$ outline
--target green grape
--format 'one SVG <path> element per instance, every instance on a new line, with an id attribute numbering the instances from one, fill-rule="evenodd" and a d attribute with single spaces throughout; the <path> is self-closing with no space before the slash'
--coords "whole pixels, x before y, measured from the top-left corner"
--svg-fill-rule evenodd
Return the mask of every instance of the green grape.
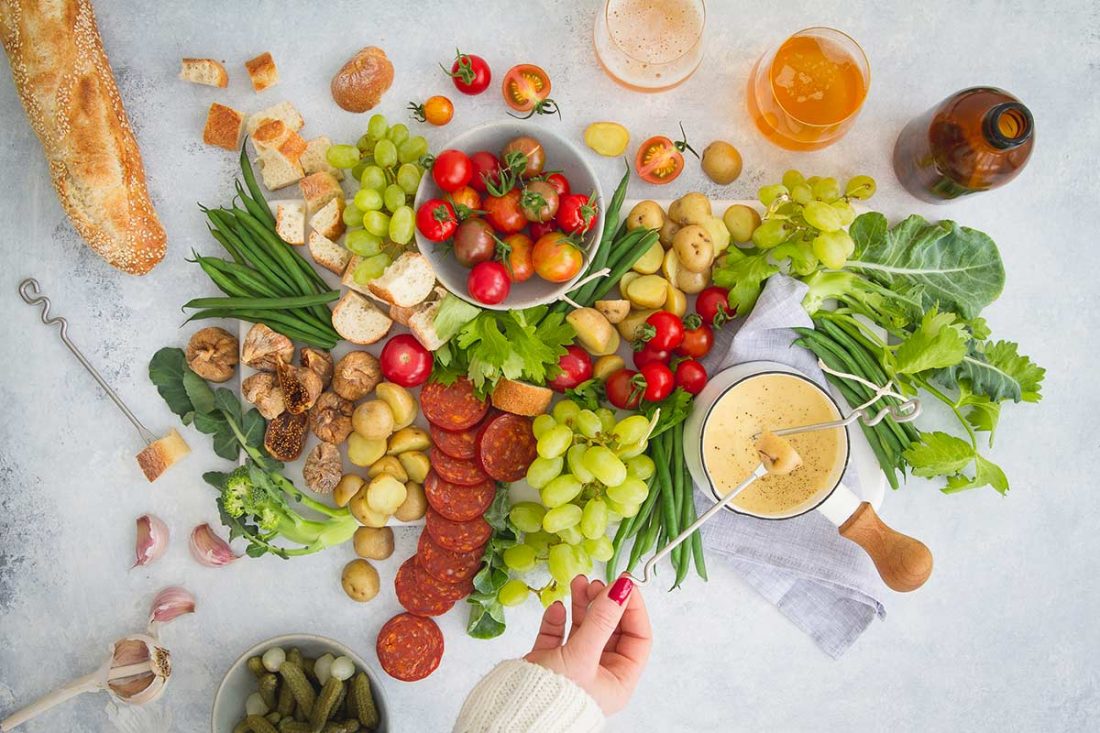
<path id="1" fill-rule="evenodd" d="M 583 534 L 577 525 L 560 530 L 557 535 L 560 539 L 570 545 L 574 546 L 580 544 L 585 539 Z"/>
<path id="2" fill-rule="evenodd" d="M 398 148 L 398 155 L 400 163 L 414 163 L 428 153 L 429 148 L 427 140 L 423 136 L 417 135 L 407 139 L 400 144 Z"/>
<path id="3" fill-rule="evenodd" d="M 765 221 L 753 232 L 752 239 L 753 243 L 758 247 L 762 249 L 769 249 L 780 244 L 790 236 L 792 230 L 786 221 L 778 219 L 770 219 Z"/>
<path id="4" fill-rule="evenodd" d="M 351 206 L 345 206 L 341 215 L 344 223 L 347 227 L 358 227 L 362 225 L 363 211 L 353 205 Z"/>
<path id="5" fill-rule="evenodd" d="M 858 200 L 865 200 L 873 196 L 876 190 L 876 182 L 872 177 L 864 175 L 856 175 L 847 182 L 845 189 L 846 196 Z"/>
<path id="6" fill-rule="evenodd" d="M 509 513 L 509 517 L 513 524 L 521 531 L 525 533 L 534 533 L 540 531 L 545 510 L 541 505 L 535 502 L 520 502 L 511 507 Z"/>
<path id="7" fill-rule="evenodd" d="M 626 477 L 626 468 L 622 461 L 609 449 L 603 446 L 591 446 L 586 451 L 582 458 L 585 467 L 598 479 L 606 485 L 611 486 L 621 484 Z"/>
<path id="8" fill-rule="evenodd" d="M 551 413 L 557 422 L 572 427 L 574 418 L 580 413 L 580 407 L 573 400 L 561 400 L 553 408 Z"/>
<path id="9" fill-rule="evenodd" d="M 384 168 L 389 168 L 395 165 L 398 159 L 396 145 L 391 141 L 387 139 L 383 139 L 376 143 L 373 153 L 376 164 Z"/>
<path id="10" fill-rule="evenodd" d="M 821 201 L 812 201 L 803 208 L 803 217 L 809 225 L 823 232 L 833 232 L 841 229 L 840 214 L 830 205 Z"/>
<path id="11" fill-rule="evenodd" d="M 564 455 L 572 443 L 573 433 L 567 425 L 557 424 L 544 432 L 537 440 L 536 448 L 539 456 L 550 458 L 554 458 Z"/>
<path id="12" fill-rule="evenodd" d="M 376 113 L 369 118 L 366 135 L 372 140 L 377 141 L 382 139 L 386 136 L 388 129 L 386 118 L 382 114 Z"/>
<path id="13" fill-rule="evenodd" d="M 605 535 L 594 539 L 586 539 L 581 545 L 590 557 L 594 560 L 601 562 L 606 562 L 611 558 L 614 552 L 614 548 L 611 538 Z"/>
<path id="14" fill-rule="evenodd" d="M 615 454 L 621 459 L 625 460 L 636 457 L 644 453 L 648 446 L 647 441 L 641 441 L 621 446 L 615 450 Z"/>
<path id="15" fill-rule="evenodd" d="M 569 503 L 549 509 L 543 519 L 543 529 L 548 532 L 557 533 L 570 527 L 576 526 L 580 521 L 582 514 L 582 509 L 574 504 L 570 503 Z"/>
<path id="16" fill-rule="evenodd" d="M 550 545 L 557 542 L 557 536 L 541 530 L 541 519 L 540 521 L 540 530 L 533 532 L 527 532 L 524 536 L 524 543 L 534 548 L 538 557 L 545 557 L 548 551 Z"/>
<path id="17" fill-rule="evenodd" d="M 786 196 L 789 192 L 787 186 L 780 184 L 774 184 L 762 187 L 758 190 L 758 198 L 763 205 L 770 206 L 774 201 L 782 196 Z"/>
<path id="18" fill-rule="evenodd" d="M 356 146 L 340 144 L 329 145 L 326 151 L 326 156 L 327 162 L 335 168 L 346 169 L 352 168 L 360 161 L 360 151 Z"/>
<path id="19" fill-rule="evenodd" d="M 371 211 L 377 211 L 381 209 L 383 205 L 383 198 L 377 189 L 363 187 L 355 195 L 353 200 L 354 208 L 364 212 Z"/>
<path id="20" fill-rule="evenodd" d="M 621 445 L 637 443 L 645 439 L 649 431 L 649 421 L 645 416 L 639 415 L 632 415 L 621 420 L 612 428 L 612 433 Z"/>
<path id="21" fill-rule="evenodd" d="M 398 169 L 396 175 L 396 182 L 405 193 L 410 196 L 415 194 L 418 188 L 422 175 L 419 168 L 415 165 L 410 163 L 403 163 Z"/>
<path id="22" fill-rule="evenodd" d="M 518 544 L 504 550 L 503 555 L 504 564 L 511 569 L 523 572 L 533 569 L 536 563 L 536 552 L 534 548 L 525 544 Z"/>
<path id="23" fill-rule="evenodd" d="M 393 213 L 390 220 L 388 230 L 390 240 L 401 245 L 407 244 L 413 239 L 415 226 L 415 214 L 410 206 L 400 206 Z"/>
<path id="24" fill-rule="evenodd" d="M 801 172 L 795 169 L 790 169 L 785 171 L 782 177 L 782 184 L 792 191 L 794 187 L 805 182 L 805 178 Z"/>
<path id="25" fill-rule="evenodd" d="M 848 233 L 841 230 L 832 232 L 823 232 L 816 237 L 812 243 L 813 254 L 818 258 L 825 267 L 838 270 L 844 267 L 848 258 L 854 251 L 854 242 Z"/>
<path id="26" fill-rule="evenodd" d="M 360 184 L 362 188 L 375 190 L 380 193 L 384 189 L 387 184 L 386 175 L 382 167 L 375 165 L 368 165 L 363 171 L 360 177 Z M 380 202 L 378 208 L 382 208 Z"/>
<path id="27" fill-rule="evenodd" d="M 573 419 L 573 427 L 575 431 L 587 438 L 592 439 L 596 437 L 601 432 L 602 424 L 599 417 L 594 411 L 585 409 L 579 412 Z"/>
<path id="28" fill-rule="evenodd" d="M 498 592 L 497 599 L 502 605 L 509 607 L 517 606 L 523 604 L 527 599 L 530 593 L 530 589 L 522 580 L 516 579 L 511 579 L 504 584 Z"/>
<path id="29" fill-rule="evenodd" d="M 614 412 L 610 408 L 602 407 L 596 410 L 596 416 L 600 419 L 602 432 L 610 433 L 616 422 L 616 417 Z"/>
<path id="30" fill-rule="evenodd" d="M 579 495 L 583 487 L 581 481 L 571 474 L 562 474 L 549 481 L 540 491 L 540 496 L 544 505 L 550 508 L 550 511 L 566 506 Z M 549 511 L 543 520 L 543 526 L 546 531 L 554 532 L 558 531 L 546 525 Z"/>
<path id="31" fill-rule="evenodd" d="M 591 572 L 593 567 L 592 558 L 583 546 L 584 538 L 575 543 L 571 543 L 573 547 L 573 551 L 575 555 L 577 564 L 576 568 L 577 574 L 582 574 L 587 575 Z"/>
<path id="32" fill-rule="evenodd" d="M 532 430 L 535 438 L 538 439 L 550 428 L 557 424 L 552 415 L 547 414 L 543 414 L 534 418 L 532 425 Z"/>
<path id="33" fill-rule="evenodd" d="M 654 475 L 656 469 L 654 461 L 647 455 L 640 455 L 631 458 L 625 462 L 628 476 L 640 479 L 644 481 Z"/>
<path id="34" fill-rule="evenodd" d="M 583 483 L 589 483 L 594 480 L 594 476 L 583 464 L 582 458 L 587 449 L 584 444 L 578 443 L 569 448 L 566 455 L 566 462 L 569 470 L 577 479 Z"/>
<path id="35" fill-rule="evenodd" d="M 620 484 L 607 487 L 606 495 L 621 505 L 639 504 L 645 500 L 648 494 L 648 488 L 645 482 L 640 479 L 631 477 L 627 477 Z"/>
<path id="36" fill-rule="evenodd" d="M 363 257 L 370 257 L 379 254 L 382 250 L 382 240 L 377 236 L 370 233 L 363 229 L 355 229 L 348 232 L 345 241 L 345 245 L 348 250 L 357 255 Z"/>
<path id="37" fill-rule="evenodd" d="M 556 602 L 564 599 L 568 594 L 568 585 L 555 585 L 541 589 L 538 593 L 539 600 L 544 608 L 548 607 Z"/>
<path id="38" fill-rule="evenodd" d="M 854 221 L 856 214 L 854 208 L 846 201 L 842 199 L 833 202 L 830 206 L 839 214 L 841 226 L 845 227 L 849 225 Z"/>
<path id="39" fill-rule="evenodd" d="M 608 522 L 608 508 L 604 501 L 598 498 L 593 498 L 588 501 L 582 511 L 582 517 L 580 523 L 580 529 L 586 538 L 593 539 L 604 536 Z"/>
<path id="40" fill-rule="evenodd" d="M 390 141 L 396 146 L 406 141 L 409 137 L 409 129 L 404 123 L 397 123 L 389 128 L 386 134 L 386 139 Z"/>
<path id="41" fill-rule="evenodd" d="M 822 179 L 818 176 L 811 176 L 804 181 L 812 187 L 818 183 Z"/>
<path id="42" fill-rule="evenodd" d="M 367 211 L 364 213 L 363 224 L 364 228 L 369 232 L 380 237 L 384 237 L 388 235 L 390 217 L 380 211 Z"/>
<path id="43" fill-rule="evenodd" d="M 368 135 L 365 134 L 360 136 L 356 143 L 356 147 L 362 155 L 369 155 L 373 150 L 375 143 Z"/>
<path id="44" fill-rule="evenodd" d="M 829 177 L 818 179 L 812 186 L 812 192 L 814 197 L 820 201 L 827 203 L 834 201 L 840 197 L 840 192 L 839 185 L 835 178 Z"/>
<path id="45" fill-rule="evenodd" d="M 791 188 L 791 197 L 793 202 L 800 205 L 804 205 L 813 200 L 812 190 L 808 184 L 804 183 L 800 183 Z"/>
<path id="46" fill-rule="evenodd" d="M 574 576 L 573 569 L 576 563 L 576 559 L 571 546 L 565 543 L 560 543 L 550 547 L 548 553 L 548 568 L 551 575 L 559 584 L 568 585 Z"/>
<path id="47" fill-rule="evenodd" d="M 540 489 L 547 485 L 550 481 L 558 477 L 562 472 L 564 461 L 561 457 L 549 458 L 537 457 L 529 466 L 526 476 L 529 485 L 536 489 Z"/>
<path id="48" fill-rule="evenodd" d="M 371 163 L 367 160 L 361 160 L 358 164 L 351 169 L 351 177 L 357 181 L 361 180 L 363 172 L 366 168 L 370 167 Z"/>
<path id="49" fill-rule="evenodd" d="M 406 195 L 403 189 L 395 183 L 386 186 L 383 192 L 383 201 L 385 209 L 392 213 L 406 204 Z"/>
<path id="50" fill-rule="evenodd" d="M 379 277 L 384 273 L 386 269 L 391 263 L 391 259 L 386 253 L 381 253 L 376 255 L 364 258 L 357 266 L 353 276 L 355 281 L 361 285 L 365 285 Z"/>
<path id="51" fill-rule="evenodd" d="M 609 496 L 605 496 L 605 501 L 610 512 L 617 514 L 622 517 L 627 518 L 635 516 L 640 509 L 640 504 L 625 504 L 616 501 Z"/>

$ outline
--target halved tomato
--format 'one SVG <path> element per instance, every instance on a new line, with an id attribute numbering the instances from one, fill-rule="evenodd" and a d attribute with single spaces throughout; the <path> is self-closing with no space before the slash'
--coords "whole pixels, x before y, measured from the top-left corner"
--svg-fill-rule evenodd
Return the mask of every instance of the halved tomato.
<path id="1" fill-rule="evenodd" d="M 644 181 L 656 184 L 666 184 L 677 178 L 684 168 L 683 150 L 687 150 L 698 157 L 698 155 L 688 143 L 685 132 L 683 138 L 675 142 L 665 136 L 655 136 L 648 139 L 640 146 L 636 155 L 635 170 Z M 679 128 L 684 133 L 682 123 Z"/>
<path id="2" fill-rule="evenodd" d="M 549 97 L 551 82 L 547 73 L 541 68 L 532 64 L 520 64 L 511 68 L 504 76 L 502 87 L 502 94 L 507 105 L 518 112 L 525 112 L 523 119 L 537 114 L 547 114 L 556 113 L 560 116 L 556 103 Z"/>

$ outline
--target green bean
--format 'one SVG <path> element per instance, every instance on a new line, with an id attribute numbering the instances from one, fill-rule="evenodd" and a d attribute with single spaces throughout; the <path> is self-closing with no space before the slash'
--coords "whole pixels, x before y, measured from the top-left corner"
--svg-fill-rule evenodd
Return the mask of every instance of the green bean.
<path id="1" fill-rule="evenodd" d="M 283 310 L 306 307 L 317 304 L 324 304 L 338 299 L 340 295 L 339 291 L 333 290 L 317 295 L 302 296 L 294 298 L 280 298 L 232 297 L 226 298 L 216 297 L 192 299 L 183 305 L 184 308 L 235 308 L 260 309 L 276 309 Z"/>
<path id="2" fill-rule="evenodd" d="M 633 571 L 641 557 L 649 553 L 657 543 L 662 526 L 659 516 L 655 514 L 651 516 L 648 526 L 641 532 L 635 536 L 634 543 L 628 564 L 627 571 L 629 572 Z"/>
<path id="3" fill-rule="evenodd" d="M 650 248 L 654 242 L 658 241 L 658 230 L 645 230 L 645 234 L 639 238 L 638 242 L 612 270 L 609 276 L 601 281 L 591 299 L 593 302 L 602 298 L 608 292 L 617 285 L 619 280 Z"/>
<path id="4" fill-rule="evenodd" d="M 604 210 L 604 223 L 601 238 L 603 245 L 609 245 L 618 226 L 622 207 L 625 200 L 631 172 L 628 164 L 614 192 L 609 205 Z"/>
<path id="5" fill-rule="evenodd" d="M 186 322 L 198 320 L 230 318 L 255 323 L 263 323 L 278 332 L 294 340 L 302 341 L 308 345 L 331 350 L 339 340 L 338 335 L 330 336 L 313 331 L 308 325 L 296 322 L 292 319 L 279 318 L 273 314 L 260 312 L 249 312 L 215 309 L 209 309 L 196 312 L 189 317 Z"/>
<path id="6" fill-rule="evenodd" d="M 195 260 L 216 286 L 229 297 L 252 297 L 252 293 L 242 286 L 228 275 L 213 268 L 196 255 L 197 259 Z"/>
<path id="7" fill-rule="evenodd" d="M 657 499 L 657 493 L 655 475 L 650 478 L 648 483 L 649 491 L 638 513 L 635 517 L 638 521 L 632 526 L 627 536 L 630 537 L 638 533 L 641 528 L 641 522 L 645 521 L 651 514 Z"/>
<path id="8" fill-rule="evenodd" d="M 234 235 L 253 266 L 268 280 L 283 293 L 289 296 L 301 294 L 296 289 L 290 278 L 282 273 L 279 266 L 265 248 L 251 236 L 247 229 L 234 218 L 231 212 L 224 210 L 209 210 L 207 216 L 224 230 L 231 231 Z"/>
<path id="9" fill-rule="evenodd" d="M 639 515 L 633 517 L 624 519 L 620 523 L 612 542 L 613 544 L 613 554 L 606 564 L 605 569 L 605 576 L 608 583 L 611 583 L 617 575 L 616 570 L 625 541 L 628 537 L 630 529 L 635 525 Z"/>
<path id="10" fill-rule="evenodd" d="M 898 459 L 893 453 L 889 446 L 883 441 L 883 436 L 874 428 L 867 426 L 861 422 L 860 426 L 888 481 L 893 489 L 897 489 L 899 485 L 895 473 L 898 469 Z M 848 384 L 841 382 L 836 385 L 849 401 L 857 398 L 851 391 Z"/>
<path id="11" fill-rule="evenodd" d="M 247 135 L 241 149 L 240 160 L 240 165 L 245 183 L 251 193 L 253 198 L 257 203 L 262 205 L 262 210 L 267 213 L 261 218 L 271 226 L 274 226 L 276 222 L 274 216 L 271 212 L 266 200 L 257 182 L 250 162 L 247 156 Z"/>
<path id="12" fill-rule="evenodd" d="M 678 534 L 677 525 L 677 507 L 671 475 L 671 452 L 668 445 L 671 436 L 666 433 L 658 437 L 654 442 L 657 446 L 659 452 L 658 469 L 662 475 L 662 490 L 660 499 L 661 505 L 661 526 L 668 537 L 674 537 Z M 676 547 L 672 552 L 672 560 L 675 565 L 679 557 Z"/>
<path id="13" fill-rule="evenodd" d="M 263 215 L 263 210 L 260 204 L 251 197 L 244 189 L 239 181 L 235 181 L 234 184 L 239 198 L 247 210 L 262 223 L 267 223 L 267 217 Z M 271 222 L 270 226 L 274 226 L 276 222 Z"/>
<path id="14" fill-rule="evenodd" d="M 205 264 L 214 269 L 236 278 L 240 282 L 246 285 L 259 296 L 277 298 L 282 296 L 275 292 L 264 278 L 251 268 L 216 258 L 200 256 L 200 262 Z"/>
<path id="15" fill-rule="evenodd" d="M 230 255 L 235 263 L 244 266 L 248 266 L 248 261 L 234 244 L 220 231 L 212 226 L 208 225 L 208 229 L 212 237 L 216 239 Z"/>
<path id="16" fill-rule="evenodd" d="M 693 512 L 691 491 L 686 489 L 684 480 L 683 431 L 679 426 L 670 431 L 672 435 L 673 451 L 672 466 L 678 511 L 679 527 L 674 537 L 679 535 L 691 522 L 687 519 Z M 689 545 L 682 543 L 677 547 L 680 551 L 673 588 L 679 587 L 687 575 L 691 563 Z"/>

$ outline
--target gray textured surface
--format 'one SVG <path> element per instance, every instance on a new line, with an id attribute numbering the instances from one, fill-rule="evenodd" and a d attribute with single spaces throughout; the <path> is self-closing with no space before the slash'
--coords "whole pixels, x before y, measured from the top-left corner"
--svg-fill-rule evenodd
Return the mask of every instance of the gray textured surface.
<path id="1" fill-rule="evenodd" d="M 648 597 L 656 629 L 655 652 L 632 707 L 612 721 L 613 730 L 1083 730 L 1100 720 L 1100 688 L 1095 471 L 1099 401 L 1094 366 L 1100 310 L 1092 269 L 1100 264 L 1091 221 L 1100 192 L 1095 135 L 1100 116 L 1100 10 L 1091 2 L 711 3 L 704 67 L 685 86 L 661 96 L 639 97 L 614 86 L 596 67 L 589 40 L 596 3 L 497 3 L 475 12 L 467 2 L 415 12 L 397 4 L 333 3 L 97 3 L 102 32 L 143 150 L 152 193 L 171 239 L 168 261 L 143 280 L 111 271 L 78 240 L 48 187 L 46 167 L 9 81 L 0 78 L 3 249 L 0 273 L 0 482 L 0 712 L 94 666 L 107 641 L 140 626 L 150 596 L 160 586 L 181 581 L 197 593 L 200 612 L 166 630 L 177 673 L 160 708 L 176 730 L 204 731 L 216 682 L 236 653 L 270 634 L 303 631 L 334 635 L 372 658 L 375 631 L 397 606 L 389 588 L 367 607 L 348 603 L 336 582 L 349 548 L 286 563 L 271 558 L 210 571 L 188 557 L 185 533 L 196 523 L 216 520 L 214 505 L 197 475 L 217 462 L 200 436 L 187 434 L 197 453 L 150 488 L 134 470 L 134 433 L 15 294 L 18 278 L 34 273 L 71 323 L 75 338 L 157 431 L 175 422 L 145 377 L 145 363 L 158 346 L 181 342 L 179 302 L 208 289 L 197 270 L 182 261 L 191 248 L 212 250 L 194 201 L 226 201 L 235 158 L 198 142 L 206 106 L 214 99 L 252 110 L 286 97 L 302 109 L 310 132 L 348 139 L 366 120 L 336 109 L 326 93 L 329 76 L 355 48 L 383 45 L 397 66 L 397 79 L 381 109 L 397 118 L 406 101 L 449 89 L 435 64 L 458 46 L 485 54 L 498 74 L 515 62 L 534 61 L 550 69 L 565 118 L 538 122 L 574 136 L 595 117 L 620 119 L 636 137 L 673 130 L 681 118 L 699 145 L 721 135 L 739 146 L 747 163 L 743 177 L 725 191 L 706 186 L 694 165 L 675 187 L 742 198 L 792 165 L 818 173 L 871 173 L 881 184 L 874 206 L 894 216 L 915 212 L 952 218 L 990 233 L 1000 245 L 1009 275 L 1005 295 L 986 313 L 997 335 L 1018 340 L 1049 372 L 1042 405 L 1006 410 L 994 455 L 1014 482 L 1007 499 L 987 490 L 949 498 L 916 481 L 886 500 L 885 517 L 926 540 L 936 554 L 937 570 L 925 590 L 888 601 L 888 612 L 841 661 L 832 662 L 725 568 L 713 562 L 710 584 Z M 920 204 L 898 190 L 888 163 L 899 126 L 955 89 L 978 83 L 1006 86 L 1029 104 L 1037 119 L 1038 145 L 1029 169 L 1006 189 L 940 208 Z M 765 47 L 800 27 L 817 23 L 839 26 L 863 42 L 875 76 L 865 112 L 846 139 L 824 152 L 792 155 L 770 146 L 750 127 L 743 105 L 747 70 Z M 457 611 L 441 620 L 449 648 L 439 671 L 425 682 L 387 688 L 404 730 L 444 730 L 473 681 L 499 659 L 526 651 L 538 618 L 533 605 L 512 615 L 507 635 L 490 643 L 469 639 Z M 175 533 L 169 553 L 151 568 L 130 571 L 134 517 L 149 510 L 169 520 Z M 108 730 L 105 698 L 88 697 L 27 726 L 28 732 Z M 175 79 L 182 54 L 225 58 L 232 78 L 228 91 L 188 86 Z M 258 98 L 246 87 L 241 61 L 267 48 L 275 54 L 284 82 Z M 432 141 L 503 113 L 497 92 L 458 101 L 457 119 Z M 410 533 L 381 572 L 387 580 L 413 544 Z M 612 186 L 619 163 L 601 159 L 598 170 Z M 631 196 L 666 194 L 633 184 Z"/>

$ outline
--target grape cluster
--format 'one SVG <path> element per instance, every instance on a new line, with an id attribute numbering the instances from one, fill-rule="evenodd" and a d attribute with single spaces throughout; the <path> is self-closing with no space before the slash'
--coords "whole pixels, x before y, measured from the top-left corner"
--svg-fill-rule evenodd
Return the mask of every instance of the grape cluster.
<path id="1" fill-rule="evenodd" d="M 336 168 L 347 169 L 360 185 L 352 204 L 344 209 L 343 219 L 349 229 L 344 243 L 348 250 L 363 258 L 353 273 L 356 281 L 364 285 L 382 274 L 392 261 L 395 252 L 412 241 L 415 229 L 415 213 L 411 204 L 425 170 L 424 161 L 429 152 L 428 141 L 421 135 L 410 136 L 408 127 L 400 123 L 390 126 L 382 114 L 374 114 L 369 120 L 366 133 L 353 145 L 338 144 L 329 147 L 326 154 L 328 162 Z"/>
<path id="2" fill-rule="evenodd" d="M 539 455 L 528 468 L 527 482 L 540 493 L 541 503 L 523 501 L 511 507 L 510 520 L 523 533 L 522 542 L 504 551 L 505 566 L 517 572 L 529 572 L 545 561 L 552 580 L 537 592 L 544 607 L 568 595 L 571 578 L 591 571 L 593 561 L 607 561 L 613 554 L 612 540 L 605 534 L 610 521 L 636 515 L 649 492 L 648 480 L 655 474 L 655 464 L 645 453 L 651 428 L 650 420 L 638 414 L 618 420 L 610 409 L 586 410 L 569 399 L 558 402 L 550 413 L 536 418 L 533 426 Z M 521 579 L 513 578 L 498 591 L 498 600 L 505 606 L 522 604 L 532 589 Z"/>

